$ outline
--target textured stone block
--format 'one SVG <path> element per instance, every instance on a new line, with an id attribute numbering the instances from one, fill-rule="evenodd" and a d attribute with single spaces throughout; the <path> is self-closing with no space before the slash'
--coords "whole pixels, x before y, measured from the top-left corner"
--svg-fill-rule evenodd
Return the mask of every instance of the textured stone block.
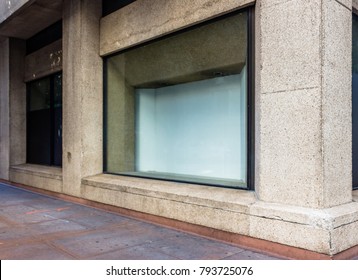
<path id="1" fill-rule="evenodd" d="M 261 70 L 261 93 L 268 93 L 318 87 L 320 84 L 320 20 L 321 16 L 319 0 L 308 1 L 302 0 L 297 1 L 280 1 L 275 5 L 271 5 L 271 1 L 262 1 L 262 7 L 260 12 L 261 52 L 260 56 L 261 60 L 259 67 Z"/>
<path id="2" fill-rule="evenodd" d="M 26 56 L 25 63 L 25 80 L 26 82 L 40 78 L 57 72 L 62 70 L 62 39 L 55 42 L 38 50 L 38 51 Z"/>
<path id="3" fill-rule="evenodd" d="M 322 134 L 323 172 L 323 196 L 322 207 L 329 207 L 349 202 L 353 199 L 351 191 L 352 185 L 352 111 L 351 101 L 352 91 L 351 87 L 352 63 L 351 59 L 352 47 L 352 12 L 335 0 L 328 0 L 323 3 L 322 54 Z"/>
<path id="4" fill-rule="evenodd" d="M 172 0 L 168 1 L 154 0 L 151 1 L 139 0 L 101 19 L 101 32 L 100 39 L 101 45 L 100 55 L 106 55 L 130 47 L 184 28 L 218 16 L 244 7 L 255 2 L 251 0 L 228 0 L 224 1 L 206 0 L 188 1 L 190 0 Z M 116 26 L 119 28 L 112 28 Z"/>
<path id="5" fill-rule="evenodd" d="M 321 130 L 321 119 L 320 110 L 321 100 L 319 88 L 287 92 L 273 93 L 261 95 L 260 114 L 260 159 L 258 163 L 260 172 L 258 173 L 260 185 L 257 190 L 261 200 L 273 202 L 278 202 L 307 207 L 318 207 L 321 198 L 319 193 L 322 177 Z"/>

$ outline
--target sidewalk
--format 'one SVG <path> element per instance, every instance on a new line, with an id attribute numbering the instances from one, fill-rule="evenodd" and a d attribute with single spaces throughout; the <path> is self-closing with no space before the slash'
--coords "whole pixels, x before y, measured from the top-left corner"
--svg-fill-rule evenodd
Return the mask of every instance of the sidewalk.
<path id="1" fill-rule="evenodd" d="M 236 246 L 149 223 L 124 216 L 72 203 L 31 192 L 0 183 L 0 259 L 4 260 L 8 259 L 83 259 L 136 260 L 140 259 L 155 260 L 173 260 L 177 259 L 194 260 L 224 259 L 231 260 L 273 260 L 278 258 L 243 249 Z"/>

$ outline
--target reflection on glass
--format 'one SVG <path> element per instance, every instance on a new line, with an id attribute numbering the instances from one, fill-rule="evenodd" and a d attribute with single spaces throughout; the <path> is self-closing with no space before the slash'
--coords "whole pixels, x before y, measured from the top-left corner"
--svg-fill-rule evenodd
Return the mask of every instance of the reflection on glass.
<path id="1" fill-rule="evenodd" d="M 30 111 L 35 111 L 39 110 L 50 109 L 50 80 L 49 78 L 45 78 L 31 83 L 30 86 L 30 90 L 31 94 L 30 99 Z"/>
<path id="2" fill-rule="evenodd" d="M 62 166 L 62 74 L 56 74 L 45 78 L 28 83 L 28 101 L 27 124 L 27 162 L 37 164 Z"/>
<path id="3" fill-rule="evenodd" d="M 50 78 L 46 78 L 29 83 L 28 94 L 29 108 L 27 116 L 27 162 L 32 163 L 50 165 L 51 161 L 51 156 L 50 152 L 51 148 L 51 138 L 50 134 L 51 128 L 51 103 L 50 91 L 51 87 Z"/>
<path id="4" fill-rule="evenodd" d="M 107 81 L 106 150 L 105 163 L 107 172 L 173 180 L 238 187 L 247 187 L 247 75 L 246 71 L 247 49 L 247 14 L 244 12 L 141 47 L 136 48 L 107 59 Z"/>
<path id="5" fill-rule="evenodd" d="M 54 77 L 54 107 L 62 107 L 62 74 L 56 74 Z"/>
<path id="6" fill-rule="evenodd" d="M 53 160 L 53 164 L 57 166 L 61 166 L 62 164 L 62 74 L 56 74 L 53 79 L 54 79 L 53 84 L 54 82 L 54 107 L 53 112 L 54 116 L 53 131 L 52 130 L 54 142 Z"/>

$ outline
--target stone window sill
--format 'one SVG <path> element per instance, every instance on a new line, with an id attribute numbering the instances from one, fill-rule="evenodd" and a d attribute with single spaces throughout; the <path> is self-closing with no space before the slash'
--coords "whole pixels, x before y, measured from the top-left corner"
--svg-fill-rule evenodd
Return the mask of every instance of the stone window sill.
<path id="1" fill-rule="evenodd" d="M 157 198 L 181 202 L 232 211 L 247 213 L 250 205 L 256 202 L 256 197 L 254 192 L 244 190 L 224 188 L 184 183 L 172 182 L 158 180 L 106 174 L 102 174 L 94 176 L 88 177 L 82 180 L 82 185 L 84 185 L 117 191 Z"/>
<path id="2" fill-rule="evenodd" d="M 10 171 L 15 172 L 23 173 L 42 177 L 47 178 L 59 180 L 62 180 L 62 168 L 60 167 L 47 166 L 32 164 L 23 164 L 19 165 L 15 165 L 10 167 Z"/>

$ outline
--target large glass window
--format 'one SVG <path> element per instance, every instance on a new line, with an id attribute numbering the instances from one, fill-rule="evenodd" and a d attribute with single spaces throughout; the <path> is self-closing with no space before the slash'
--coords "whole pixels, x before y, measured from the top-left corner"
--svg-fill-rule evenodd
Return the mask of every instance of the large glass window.
<path id="1" fill-rule="evenodd" d="M 118 174 L 233 187 L 248 187 L 249 172 L 248 155 L 248 79 L 249 72 L 248 37 L 248 12 L 242 12 L 153 42 L 120 53 L 106 59 L 105 122 L 105 171 Z"/>
<path id="2" fill-rule="evenodd" d="M 48 77 L 44 78 L 28 83 L 28 91 L 27 134 L 27 162 L 30 163 L 61 166 L 62 164 L 62 74 L 56 74 Z"/>

